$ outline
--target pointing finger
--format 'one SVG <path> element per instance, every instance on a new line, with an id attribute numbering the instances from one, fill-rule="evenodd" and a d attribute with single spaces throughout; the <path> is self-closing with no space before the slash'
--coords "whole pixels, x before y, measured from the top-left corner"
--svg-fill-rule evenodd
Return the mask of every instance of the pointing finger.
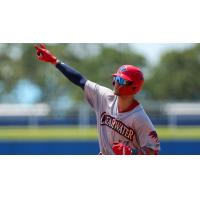
<path id="1" fill-rule="evenodd" d="M 40 46 L 41 48 L 46 49 L 46 48 L 45 44 L 42 44 L 41 42 Z"/>
<path id="2" fill-rule="evenodd" d="M 37 51 L 41 51 L 41 48 L 39 46 L 35 45 L 34 46 Z"/>

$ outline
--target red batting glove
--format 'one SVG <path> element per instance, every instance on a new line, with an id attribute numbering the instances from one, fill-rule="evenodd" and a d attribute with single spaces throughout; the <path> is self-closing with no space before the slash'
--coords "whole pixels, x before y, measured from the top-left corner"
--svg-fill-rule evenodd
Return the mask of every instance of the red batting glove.
<path id="1" fill-rule="evenodd" d="M 48 50 L 46 48 L 44 44 L 40 44 L 40 46 L 34 45 L 36 46 L 34 46 L 37 51 L 37 56 L 38 60 L 46 62 L 51 62 L 49 63 L 56 64 L 57 62 L 57 58 Z"/>
<path id="2" fill-rule="evenodd" d="M 130 146 L 127 146 L 121 143 L 114 143 L 114 145 L 112 147 L 113 152 L 117 155 L 132 155 L 132 150 Z"/>

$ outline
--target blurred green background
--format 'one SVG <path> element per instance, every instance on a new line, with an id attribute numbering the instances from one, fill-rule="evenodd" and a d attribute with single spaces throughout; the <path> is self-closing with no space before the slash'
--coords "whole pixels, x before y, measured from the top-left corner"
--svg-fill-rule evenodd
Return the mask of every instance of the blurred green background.
<path id="1" fill-rule="evenodd" d="M 135 47 L 140 45 L 128 44 L 46 44 L 48 49 L 52 51 L 59 59 L 74 67 L 89 79 L 112 89 L 111 78 L 111 74 L 115 72 L 118 67 L 124 64 L 132 64 L 141 67 L 145 74 L 145 85 L 143 90 L 139 97 L 140 100 L 167 101 L 199 101 L 200 97 L 199 91 L 200 85 L 199 77 L 200 77 L 200 44 L 188 44 L 187 48 L 178 49 L 174 48 L 168 48 L 160 54 L 155 53 L 157 57 L 152 64 L 151 60 Z M 69 102 L 75 104 L 83 101 L 83 94 L 71 83 L 53 67 L 45 63 L 37 61 L 33 44 L 0 44 L 0 103 L 35 103 L 44 102 L 49 104 L 58 106 L 63 101 L 72 100 Z M 170 46 L 170 44 L 160 44 L 161 47 Z M 25 93 L 29 87 L 29 94 Z M 151 47 L 153 52 L 155 47 Z M 148 43 L 145 47 L 148 48 Z"/>

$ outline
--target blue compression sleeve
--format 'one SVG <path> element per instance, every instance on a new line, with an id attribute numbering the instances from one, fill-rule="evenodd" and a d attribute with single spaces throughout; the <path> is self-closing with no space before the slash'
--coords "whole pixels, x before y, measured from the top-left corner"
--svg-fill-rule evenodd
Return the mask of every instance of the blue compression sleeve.
<path id="1" fill-rule="evenodd" d="M 86 78 L 81 75 L 78 71 L 64 63 L 60 62 L 59 61 L 56 65 L 56 69 L 57 68 L 72 82 L 83 89 L 84 89 L 85 84 L 87 80 Z"/>

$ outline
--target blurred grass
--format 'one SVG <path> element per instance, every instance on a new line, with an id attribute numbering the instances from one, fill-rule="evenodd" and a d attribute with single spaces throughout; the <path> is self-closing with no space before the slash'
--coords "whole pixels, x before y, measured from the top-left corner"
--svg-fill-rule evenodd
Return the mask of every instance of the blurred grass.
<path id="1" fill-rule="evenodd" d="M 97 134 L 96 127 L 87 128 L 71 127 L 11 127 L 7 127 L 5 128 L 0 128 L 0 140 L 60 140 L 81 139 L 97 139 Z"/>
<path id="2" fill-rule="evenodd" d="M 82 127 L 81 128 L 77 127 L 73 127 L 69 126 L 71 127 L 1 127 L 0 130 L 0 140 L 55 140 L 73 140 L 77 139 L 84 140 L 90 140 L 97 139 L 97 132 L 96 127 L 92 127 L 88 128 Z M 200 139 L 200 127 L 180 127 L 176 128 L 170 127 L 172 128 L 164 127 L 157 127 L 156 129 L 160 139 L 172 140 L 175 139 L 188 139 L 186 140 L 193 139 Z"/>

